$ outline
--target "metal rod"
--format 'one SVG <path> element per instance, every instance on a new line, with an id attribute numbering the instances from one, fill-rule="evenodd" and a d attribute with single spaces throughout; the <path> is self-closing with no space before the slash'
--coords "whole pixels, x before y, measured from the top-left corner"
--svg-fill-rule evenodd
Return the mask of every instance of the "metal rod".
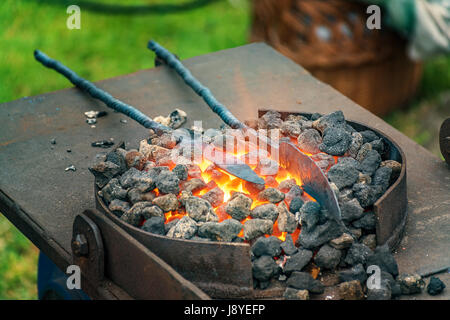
<path id="1" fill-rule="evenodd" d="M 146 128 L 154 130 L 159 135 L 165 132 L 169 132 L 173 129 L 156 122 L 149 117 L 133 107 L 115 98 L 103 90 L 97 87 L 91 82 L 80 77 L 73 71 L 61 63 L 49 57 L 44 53 L 38 50 L 34 50 L 34 58 L 45 66 L 54 70 L 61 74 L 76 86 L 86 92 L 94 98 L 98 99 L 105 103 L 109 107 L 119 112 L 124 114 L 142 125 Z"/>
<path id="2" fill-rule="evenodd" d="M 209 89 L 201 84 L 190 72 L 172 53 L 151 39 L 148 44 L 148 48 L 151 50 L 169 66 L 175 70 L 179 74 L 186 84 L 194 90 L 206 103 L 210 107 L 212 111 L 219 115 L 222 120 L 233 129 L 242 129 L 247 127 L 240 121 L 223 105 L 216 100 Z"/>
<path id="3" fill-rule="evenodd" d="M 433 275 L 442 273 L 446 272 L 450 273 L 450 266 L 447 266 L 443 267 L 431 270 L 425 271 L 418 274 L 423 278 L 428 277 Z"/>
<path id="4" fill-rule="evenodd" d="M 141 124 L 145 127 L 154 130 L 159 136 L 163 133 L 173 131 L 168 127 L 156 122 L 135 108 L 116 99 L 106 92 L 98 88 L 91 82 L 80 77 L 73 71 L 58 61 L 50 58 L 39 50 L 35 50 L 34 55 L 37 61 L 41 62 L 46 67 L 53 69 L 64 76 L 75 85 L 89 94 L 93 97 L 102 101 L 109 107 L 122 113 Z M 222 106 L 216 101 L 207 88 L 204 88 L 193 76 L 189 77 L 190 73 L 186 70 L 189 73 L 182 73 L 187 80 L 187 84 L 191 83 L 198 90 L 197 92 L 205 99 L 209 105 L 215 106 L 211 108 L 223 119 L 227 119 L 225 122 L 234 128 L 241 128 L 246 126 L 238 121 L 226 108 Z M 259 178 L 247 164 L 243 163 L 241 170 L 251 171 L 254 175 L 248 177 L 244 176 L 239 178 L 251 181 L 255 178 L 256 183 L 264 183 L 263 179 Z M 227 171 L 231 174 L 234 173 Z"/>

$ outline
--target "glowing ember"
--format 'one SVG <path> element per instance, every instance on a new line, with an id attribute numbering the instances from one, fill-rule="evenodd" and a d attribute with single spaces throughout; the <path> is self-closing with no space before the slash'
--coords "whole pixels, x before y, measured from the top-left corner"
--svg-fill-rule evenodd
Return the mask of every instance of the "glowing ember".
<path id="1" fill-rule="evenodd" d="M 206 183 L 206 187 L 198 191 L 193 192 L 193 195 L 201 197 L 213 188 L 218 187 L 224 192 L 223 203 L 213 208 L 218 217 L 220 222 L 233 218 L 225 212 L 225 205 L 230 199 L 235 192 L 242 193 L 253 200 L 250 210 L 258 206 L 269 203 L 268 201 L 262 201 L 257 199 L 258 192 L 255 192 L 246 188 L 245 181 L 231 175 L 217 167 L 209 160 L 204 159 L 197 166 L 200 171 L 200 178 Z M 298 186 L 302 186 L 300 179 L 291 175 L 285 168 L 280 167 L 277 174 L 273 176 L 267 176 L 265 180 L 270 183 L 264 187 L 276 187 L 285 180 L 294 179 Z M 169 212 L 165 213 L 166 224 L 176 219 L 180 219 L 187 214 L 183 209 L 179 211 Z M 274 222 L 272 235 L 284 241 L 288 232 L 281 232 L 278 227 L 278 221 Z M 300 233 L 300 228 L 298 225 L 297 229 L 291 234 L 294 244 Z M 317 201 L 305 192 L 302 197 L 307 201 Z M 240 222 L 243 224 L 253 217 L 249 216 Z M 237 236 L 243 237 L 243 229 Z M 243 154 L 234 153 L 242 158 Z M 188 181 L 195 177 L 189 176 Z M 249 165 L 254 169 L 256 165 Z M 268 237 L 271 235 L 267 234 L 264 236 Z M 157 189 L 155 194 L 159 194 Z M 284 202 L 288 205 L 286 201 Z"/>
<path id="2" fill-rule="evenodd" d="M 223 194 L 223 201 L 214 199 L 213 209 L 218 218 L 218 222 L 233 218 L 225 211 L 226 205 L 232 197 L 234 193 L 242 193 L 253 201 L 251 205 L 250 210 L 262 205 L 270 203 L 257 198 L 259 193 L 265 189 L 270 188 L 274 188 L 278 189 L 279 185 L 284 182 L 285 187 L 288 180 L 293 180 L 298 187 L 302 188 L 302 182 L 299 177 L 293 175 L 280 165 L 275 163 L 277 167 L 276 173 L 271 175 L 262 176 L 265 181 L 265 186 L 257 185 L 247 182 L 228 173 L 216 166 L 210 161 L 202 157 L 200 162 L 194 165 L 189 165 L 189 172 L 187 180 L 182 182 L 181 189 L 183 189 L 183 184 L 193 179 L 201 179 L 205 184 L 191 193 L 195 196 L 202 197 L 214 189 L 216 193 Z M 249 165 L 255 172 L 259 172 L 260 160 L 270 159 L 270 154 L 266 151 L 254 145 L 252 151 L 249 150 L 250 142 L 244 141 L 245 146 L 240 148 L 236 145 L 231 148 L 229 146 L 220 148 L 224 152 L 243 161 Z M 165 213 L 166 224 L 187 215 L 184 208 L 177 211 Z M 274 236 L 283 241 L 286 239 L 287 232 L 280 232 L 278 224 L 278 220 L 274 220 L 272 234 L 265 234 L 265 237 Z M 298 189 L 302 193 L 301 197 L 303 201 L 312 201 L 317 202 L 314 198 L 302 190 Z M 298 223 L 295 231 L 291 233 L 294 244 L 300 233 L 300 226 Z M 284 200 L 274 205 L 278 206 L 283 202 L 289 209 L 289 202 L 293 199 L 288 197 Z M 240 222 L 243 225 L 253 217 L 249 215 Z M 237 235 L 243 239 L 244 233 L 244 229 Z M 323 167 L 327 172 L 332 165 L 330 160 L 328 167 Z M 313 157 L 315 155 L 299 150 L 308 156 Z M 331 160 L 337 163 L 339 157 L 335 156 Z M 173 163 L 167 164 L 171 170 L 174 166 Z M 296 144 L 296 139 L 291 137 L 291 142 Z M 156 188 L 155 193 L 159 197 L 159 192 Z M 286 194 L 289 188 L 281 191 Z M 267 160 L 269 165 L 271 160 Z"/>
<path id="3" fill-rule="evenodd" d="M 239 138 L 235 136 L 239 132 L 213 130 L 214 135 L 203 134 L 200 144 L 191 133 L 176 145 L 172 143 L 175 139 L 157 136 L 141 141 L 139 151 L 118 149 L 116 155 L 125 159 L 128 170 L 102 187 L 101 195 L 111 211 L 123 221 L 148 232 L 174 238 L 249 243 L 252 256 L 252 272 L 255 288 L 266 289 L 272 278 L 278 276 L 280 281 L 288 280 L 292 283 L 302 280 L 305 271 L 315 279 L 320 278 L 321 270 L 335 270 L 339 265 L 343 251 L 356 240 L 344 226 L 342 221 L 350 223 L 357 229 L 365 217 L 375 217 L 371 206 L 390 184 L 390 170 L 379 165 L 385 157 L 383 141 L 379 139 L 371 141 L 361 133 L 350 131 L 344 120 L 342 112 L 336 112 L 322 117 L 291 115 L 283 122 L 278 112 L 269 111 L 257 122 L 258 138 L 253 142 L 254 134 Z M 249 182 L 228 173 L 214 163 L 231 165 L 230 159 L 239 159 L 239 163 L 245 163 L 264 181 L 264 185 Z M 118 170 L 109 164 L 101 162 L 92 169 L 101 179 L 97 182 L 104 183 L 104 169 Z M 323 189 L 327 197 L 321 205 L 309 194 L 304 191 L 300 175 L 304 180 L 305 188 L 320 197 Z M 338 221 L 329 214 L 335 212 L 335 205 L 344 205 L 352 210 L 341 210 L 348 216 L 341 215 Z M 266 139 L 261 139 L 260 132 L 268 136 L 268 129 L 276 131 L 270 134 L 271 144 L 267 149 Z M 292 142 L 306 157 L 301 154 L 290 144 L 279 144 L 280 148 L 274 147 L 279 141 Z M 344 252 L 347 265 L 353 265 L 352 255 Z M 339 203 L 331 196 L 334 191 Z M 230 170 L 240 176 L 242 172 Z M 279 154 L 283 157 L 281 163 L 278 159 Z M 232 137 L 233 143 L 229 143 L 228 137 Z M 327 202 L 331 197 L 334 203 Z"/>

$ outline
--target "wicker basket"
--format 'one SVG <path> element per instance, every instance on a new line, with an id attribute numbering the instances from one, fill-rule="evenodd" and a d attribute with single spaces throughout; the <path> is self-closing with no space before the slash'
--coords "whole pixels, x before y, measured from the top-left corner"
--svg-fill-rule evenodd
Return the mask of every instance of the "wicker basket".
<path id="1" fill-rule="evenodd" d="M 303 66 L 319 79 L 329 84 L 359 104 L 376 114 L 381 115 L 405 104 L 415 93 L 422 73 L 422 65 L 411 61 L 406 55 L 405 42 L 393 32 L 384 29 L 378 30 L 367 30 L 366 25 L 366 6 L 357 2 L 341 0 L 253 0 L 253 19 L 251 41 L 265 41 L 286 56 Z"/>

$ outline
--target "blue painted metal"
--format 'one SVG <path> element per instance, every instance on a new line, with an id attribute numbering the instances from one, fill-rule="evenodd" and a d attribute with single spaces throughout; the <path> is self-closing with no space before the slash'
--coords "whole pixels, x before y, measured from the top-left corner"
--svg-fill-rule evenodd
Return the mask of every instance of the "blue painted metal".
<path id="1" fill-rule="evenodd" d="M 82 290 L 77 289 L 69 290 L 66 284 L 68 276 L 62 271 L 45 255 L 41 252 L 39 256 L 38 267 L 38 296 L 39 300 L 91 300 Z"/>

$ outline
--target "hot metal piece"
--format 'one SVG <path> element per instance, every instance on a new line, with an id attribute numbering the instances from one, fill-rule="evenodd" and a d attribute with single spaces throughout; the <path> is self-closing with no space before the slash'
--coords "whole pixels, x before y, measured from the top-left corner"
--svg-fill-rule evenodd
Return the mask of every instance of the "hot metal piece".
<path id="1" fill-rule="evenodd" d="M 341 223 L 341 215 L 340 210 L 336 196 L 332 190 L 328 181 L 322 171 L 314 162 L 310 157 L 304 154 L 295 146 L 291 143 L 287 142 L 280 142 L 280 159 L 281 165 L 287 169 L 291 174 L 297 177 L 301 180 L 302 187 L 305 191 L 319 202 L 322 208 L 325 208 L 335 220 Z"/>
<path id="2" fill-rule="evenodd" d="M 232 155 L 218 150 L 209 144 L 204 146 L 203 154 L 206 159 L 214 163 L 218 167 L 234 176 L 246 181 L 253 183 L 259 184 L 263 184 L 266 182 L 260 177 L 246 164 Z"/>
<path id="3" fill-rule="evenodd" d="M 257 184 L 263 184 L 265 183 L 264 179 L 263 179 L 256 174 L 248 165 L 244 164 L 232 164 L 216 163 L 216 166 L 220 168 L 234 176 L 246 181 Z"/>

